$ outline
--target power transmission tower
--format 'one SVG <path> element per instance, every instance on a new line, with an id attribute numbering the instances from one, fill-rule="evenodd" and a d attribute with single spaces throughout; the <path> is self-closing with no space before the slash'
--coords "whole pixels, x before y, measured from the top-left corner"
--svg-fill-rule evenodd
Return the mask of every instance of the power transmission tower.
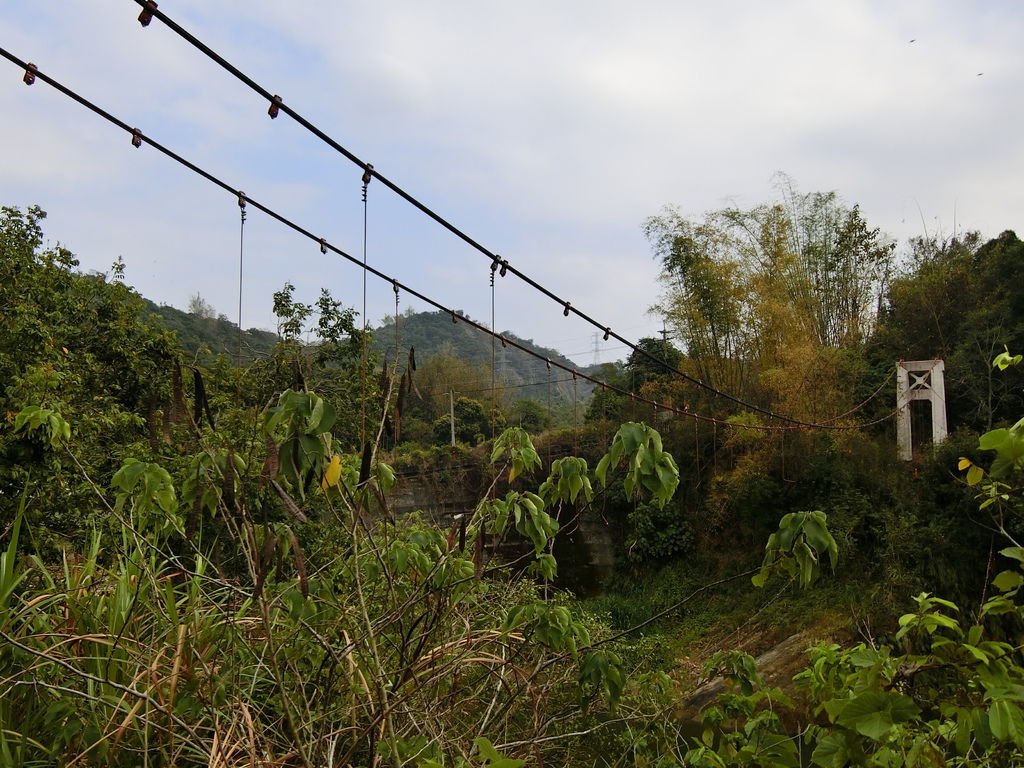
<path id="1" fill-rule="evenodd" d="M 593 365 L 596 366 L 600 363 L 600 335 L 598 332 L 594 332 L 592 337 L 593 339 Z"/>

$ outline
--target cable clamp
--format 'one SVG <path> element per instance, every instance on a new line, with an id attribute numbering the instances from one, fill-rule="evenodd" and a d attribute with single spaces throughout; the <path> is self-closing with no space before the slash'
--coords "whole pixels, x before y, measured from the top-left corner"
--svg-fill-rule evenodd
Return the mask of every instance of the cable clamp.
<path id="1" fill-rule="evenodd" d="M 451 315 L 452 323 L 455 324 L 458 322 L 455 310 L 451 310 Z"/>
<path id="2" fill-rule="evenodd" d="M 500 257 L 496 255 L 492 255 L 492 263 L 490 267 L 493 280 L 493 275 L 498 269 L 501 263 Z"/>
<path id="3" fill-rule="evenodd" d="M 604 341 L 608 341 L 611 333 L 611 331 L 610 327 L 606 327 L 604 331 L 603 339 Z"/>
<path id="4" fill-rule="evenodd" d="M 571 303 L 567 301 L 566 301 L 564 305 L 563 316 L 568 317 L 570 313 L 571 307 Z"/>
<path id="5" fill-rule="evenodd" d="M 546 358 L 546 367 L 548 372 L 550 373 L 551 369 L 551 363 L 550 358 Z"/>
<path id="6" fill-rule="evenodd" d="M 502 335 L 499 336 L 499 337 L 501 344 L 503 348 L 507 348 L 506 338 Z"/>
<path id="7" fill-rule="evenodd" d="M 154 12 L 158 7 L 158 3 L 152 0 L 148 0 L 145 4 L 143 9 L 139 15 L 138 20 L 142 27 L 146 27 L 150 24 L 153 18 Z"/>
<path id="8" fill-rule="evenodd" d="M 322 237 L 319 240 L 321 254 L 326 254 L 328 249 L 327 248 L 326 238 Z"/>
<path id="9" fill-rule="evenodd" d="M 502 259 L 501 266 L 499 274 L 501 277 L 505 277 L 509 266 L 508 259 Z"/>
<path id="10" fill-rule="evenodd" d="M 278 95 L 274 95 L 267 113 L 271 119 L 276 119 L 278 116 L 280 108 L 283 103 L 282 97 Z"/>
<path id="11" fill-rule="evenodd" d="M 27 85 L 31 86 L 35 83 L 38 70 L 36 65 L 32 63 L 27 63 L 22 81 Z"/>
<path id="12" fill-rule="evenodd" d="M 374 172 L 372 164 L 368 163 L 364 165 L 364 171 L 361 179 L 364 186 L 369 184 L 373 177 Z"/>
<path id="13" fill-rule="evenodd" d="M 238 199 L 238 207 L 244 211 L 246 204 L 246 197 L 244 192 L 238 191 L 237 195 Z"/>
<path id="14" fill-rule="evenodd" d="M 396 279 L 392 279 L 392 284 L 393 290 L 396 296 L 397 297 L 399 293 L 399 287 Z"/>
<path id="15" fill-rule="evenodd" d="M 132 128 L 132 137 L 131 142 L 133 147 L 137 148 L 141 147 L 142 143 L 142 134 L 141 130 L 137 128 Z"/>

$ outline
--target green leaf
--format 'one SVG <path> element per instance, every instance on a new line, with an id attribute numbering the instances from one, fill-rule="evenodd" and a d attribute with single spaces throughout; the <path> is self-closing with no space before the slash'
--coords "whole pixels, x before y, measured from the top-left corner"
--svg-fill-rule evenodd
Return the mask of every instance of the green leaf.
<path id="1" fill-rule="evenodd" d="M 1014 559 L 1021 563 L 1024 563 L 1024 548 L 1015 546 L 1013 547 L 1008 547 L 1000 550 L 1000 554 L 1006 557 Z"/>
<path id="2" fill-rule="evenodd" d="M 962 643 L 961 646 L 977 660 L 984 664 L 988 664 L 990 660 L 990 656 L 973 645 L 968 643 Z"/>
<path id="3" fill-rule="evenodd" d="M 493 746 L 489 740 L 483 737 L 479 737 L 474 740 L 474 744 L 485 764 L 489 768 L 522 768 L 525 764 L 524 760 L 508 758 L 500 754 Z"/>
<path id="4" fill-rule="evenodd" d="M 1004 346 L 1004 352 L 999 354 L 993 361 L 992 366 L 999 369 L 1000 371 L 1004 371 L 1011 366 L 1019 364 L 1022 360 L 1022 355 L 1018 354 L 1013 356 L 1009 355 L 1008 347 Z"/>
<path id="5" fill-rule="evenodd" d="M 1005 699 L 997 699 L 992 702 L 989 711 L 988 723 L 994 738 L 1003 741 L 1012 741 L 1019 746 L 1024 746 L 1024 715 L 1018 705 Z"/>
<path id="6" fill-rule="evenodd" d="M 1008 592 L 1019 588 L 1024 582 L 1024 576 L 1018 571 L 1011 571 L 1007 570 L 1002 572 L 995 577 L 992 582 L 994 586 L 1002 592 Z"/>
<path id="7" fill-rule="evenodd" d="M 996 450 L 1002 446 L 1010 436 L 1009 430 L 1005 428 L 1002 428 L 990 431 L 981 436 L 979 440 L 979 448 L 983 450 Z"/>
<path id="8" fill-rule="evenodd" d="M 334 407 L 326 401 L 312 394 L 311 397 L 316 397 L 316 401 L 308 421 L 309 425 L 308 433 L 316 435 L 322 434 L 330 431 L 334 425 L 336 420 L 336 412 Z"/>
<path id="9" fill-rule="evenodd" d="M 851 729 L 875 741 L 882 741 L 895 724 L 912 720 L 919 716 L 920 710 L 911 698 L 900 694 L 869 691 L 857 696 L 844 705 L 836 720 L 838 724 Z"/>
<path id="10" fill-rule="evenodd" d="M 839 733 L 831 733 L 819 740 L 811 759 L 814 764 L 823 768 L 843 768 L 851 762 L 851 755 L 845 734 Z"/>

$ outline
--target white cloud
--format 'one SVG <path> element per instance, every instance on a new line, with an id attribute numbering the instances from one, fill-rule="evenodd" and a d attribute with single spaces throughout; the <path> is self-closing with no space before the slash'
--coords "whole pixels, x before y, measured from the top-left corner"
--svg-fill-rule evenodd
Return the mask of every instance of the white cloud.
<path id="1" fill-rule="evenodd" d="M 657 296 L 656 269 L 638 229 L 643 219 L 671 203 L 696 216 L 729 200 L 751 205 L 770 197 L 772 173 L 786 170 L 803 189 L 835 189 L 898 239 L 920 232 L 919 204 L 928 225 L 965 226 L 990 234 L 1021 225 L 1022 91 L 1024 72 L 1016 38 L 1024 8 L 1014 3 L 846 2 L 597 2 L 301 3 L 182 0 L 166 11 L 353 151 L 525 271 L 612 327 L 656 329 L 644 312 Z M 357 255 L 362 252 L 358 170 L 284 117 L 270 121 L 264 102 L 156 21 L 142 30 L 135 5 L 116 0 L 43 4 L 21 0 L 0 9 L 0 36 L 7 47 L 260 200 Z M 125 137 L 40 84 L 27 90 L 13 67 L 0 75 L 0 168 L 8 204 L 42 203 L 52 211 L 48 230 L 102 269 L 120 252 L 129 259 L 129 277 L 152 298 L 181 304 L 197 289 L 224 312 L 234 306 L 237 211 L 232 200 L 146 148 L 134 154 Z M 488 318 L 485 259 L 374 185 L 371 189 L 371 262 L 444 302 Z M 325 283 L 356 305 L 362 302 L 356 268 L 319 262 L 317 249 L 252 213 L 246 315 L 269 325 L 269 294 L 289 278 L 311 296 Z M 498 322 L 542 343 L 591 331 L 567 329 L 558 308 L 521 286 L 498 288 L 511 312 Z M 370 287 L 373 320 L 394 308 L 389 286 Z"/>

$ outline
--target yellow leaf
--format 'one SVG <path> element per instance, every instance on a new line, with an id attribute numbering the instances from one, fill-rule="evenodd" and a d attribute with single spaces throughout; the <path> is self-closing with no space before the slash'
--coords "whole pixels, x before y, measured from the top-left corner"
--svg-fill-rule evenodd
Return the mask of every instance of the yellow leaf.
<path id="1" fill-rule="evenodd" d="M 340 479 L 341 473 L 341 460 L 339 455 L 333 455 L 325 472 L 321 485 L 321 489 L 325 491 L 329 488 L 337 485 Z"/>
<path id="2" fill-rule="evenodd" d="M 969 470 L 967 476 L 967 484 L 970 486 L 974 486 L 981 482 L 984 477 L 984 472 L 980 467 L 972 466 Z"/>
<path id="3" fill-rule="evenodd" d="M 963 457 L 961 457 L 958 464 L 958 470 L 962 471 L 967 469 L 972 466 L 971 460 Z"/>

